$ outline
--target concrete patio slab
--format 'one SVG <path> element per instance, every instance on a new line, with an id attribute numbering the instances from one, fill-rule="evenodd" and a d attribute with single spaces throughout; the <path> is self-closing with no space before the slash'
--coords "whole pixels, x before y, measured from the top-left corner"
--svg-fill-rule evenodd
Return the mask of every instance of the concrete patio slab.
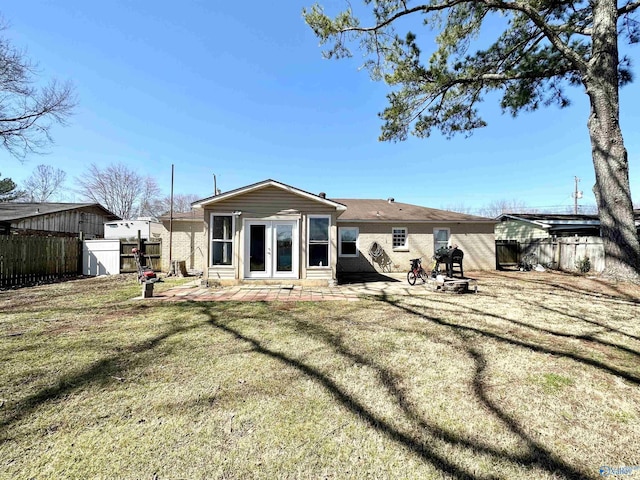
<path id="1" fill-rule="evenodd" d="M 405 273 L 390 273 L 360 280 L 355 275 L 345 283 L 336 286 L 318 287 L 310 287 L 287 285 L 247 285 L 203 288 L 197 280 L 161 293 L 154 294 L 152 299 L 169 301 L 257 301 L 263 302 L 278 301 L 357 301 L 364 296 L 410 296 L 433 295 L 435 292 L 432 284 L 419 282 L 412 286 L 407 283 Z"/>

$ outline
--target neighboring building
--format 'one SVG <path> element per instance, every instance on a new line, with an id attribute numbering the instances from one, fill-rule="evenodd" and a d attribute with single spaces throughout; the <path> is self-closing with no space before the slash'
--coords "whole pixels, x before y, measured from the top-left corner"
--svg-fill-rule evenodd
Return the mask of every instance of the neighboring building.
<path id="1" fill-rule="evenodd" d="M 137 239 L 139 235 L 141 239 L 148 240 L 160 239 L 163 229 L 162 223 L 157 219 L 149 217 L 141 217 L 135 220 L 122 220 L 107 222 L 104 227 L 104 239 Z"/>
<path id="2" fill-rule="evenodd" d="M 595 215 L 569 214 L 550 214 L 513 213 L 500 215 L 495 228 L 496 244 L 496 268 L 500 269 L 518 267 L 523 255 L 533 254 L 539 263 L 550 268 L 566 271 L 576 271 L 578 262 L 588 257 L 593 272 L 603 272 L 605 267 L 605 257 L 603 241 L 601 237 L 599 216 Z M 636 228 L 640 235 L 640 210 L 634 210 Z"/>
<path id="3" fill-rule="evenodd" d="M 4 202 L 0 205 L 0 234 L 43 235 L 66 236 L 82 236 L 87 239 L 104 237 L 104 223 L 120 218 L 99 204 L 95 203 L 28 203 Z"/>
<path id="4" fill-rule="evenodd" d="M 187 260 L 187 267 L 202 270 L 206 279 L 222 283 L 235 283 L 251 279 L 308 283 L 323 283 L 336 281 L 339 272 L 408 272 L 410 259 L 420 257 L 428 260 L 439 247 L 456 244 L 464 251 L 464 270 L 486 270 L 495 268 L 494 220 L 487 218 L 399 203 L 392 200 L 330 199 L 324 194 L 317 195 L 271 180 L 261 182 L 194 202 L 192 213 L 173 215 L 171 243 L 169 238 L 169 217 L 160 218 L 166 230 L 163 234 L 163 258 L 168 258 L 169 243 L 172 249 L 172 260 Z"/>
<path id="5" fill-rule="evenodd" d="M 598 215 L 566 214 L 546 214 L 514 213 L 499 215 L 495 230 L 496 240 L 510 240 L 522 242 L 527 242 L 537 239 L 574 236 L 583 237 L 600 237 L 600 221 Z M 640 210 L 634 210 L 636 228 L 640 230 Z"/>

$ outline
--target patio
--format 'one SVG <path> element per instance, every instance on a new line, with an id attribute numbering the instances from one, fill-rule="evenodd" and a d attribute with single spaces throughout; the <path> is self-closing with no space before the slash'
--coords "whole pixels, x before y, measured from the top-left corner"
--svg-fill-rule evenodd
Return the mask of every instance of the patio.
<path id="1" fill-rule="evenodd" d="M 381 296 L 429 295 L 434 293 L 433 288 L 428 284 L 417 283 L 414 287 L 407 283 L 405 273 L 390 273 L 383 275 L 350 277 L 342 278 L 340 283 L 336 286 L 318 287 L 311 287 L 287 285 L 252 285 L 248 284 L 226 287 L 202 287 L 199 280 L 195 280 L 184 285 L 154 295 L 152 299 L 168 301 L 358 301 L 362 295 Z"/>

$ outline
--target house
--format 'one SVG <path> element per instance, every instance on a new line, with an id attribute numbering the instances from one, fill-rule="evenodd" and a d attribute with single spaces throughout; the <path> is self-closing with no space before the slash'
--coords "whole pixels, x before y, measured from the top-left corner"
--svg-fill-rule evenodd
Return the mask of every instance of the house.
<path id="1" fill-rule="evenodd" d="M 487 218 L 399 203 L 394 200 L 330 199 L 323 193 L 315 194 L 272 180 L 266 180 L 194 202 L 192 212 L 169 219 L 161 218 L 166 229 L 169 220 L 172 224 L 171 243 L 168 231 L 163 234 L 163 245 L 170 244 L 172 260 L 184 260 L 202 271 L 209 282 L 234 283 L 255 280 L 294 283 L 318 284 L 335 282 L 339 273 L 390 272 L 408 272 L 411 258 L 430 258 L 439 247 L 456 244 L 465 252 L 464 270 L 493 269 L 495 264 L 494 220 Z"/>
<path id="2" fill-rule="evenodd" d="M 95 203 L 27 203 L 5 202 L 0 204 L 0 234 L 41 235 L 66 236 L 82 236 L 87 239 L 104 237 L 104 223 L 120 218 L 99 204 Z"/>
<path id="3" fill-rule="evenodd" d="M 581 260 L 588 258 L 593 272 L 603 272 L 605 267 L 605 257 L 603 241 L 601 237 L 599 216 L 595 215 L 572 214 L 520 213 L 500 214 L 495 230 L 496 238 L 496 268 L 500 269 L 518 266 L 524 255 L 532 255 L 539 263 L 548 267 L 565 271 L 576 271 Z M 634 210 L 636 229 L 640 235 L 640 210 Z"/>
<path id="4" fill-rule="evenodd" d="M 156 239 L 160 238 L 163 229 L 162 224 L 159 220 L 151 217 L 140 217 L 135 220 L 118 220 L 105 223 L 104 234 L 104 239 L 135 239 L 140 238 L 146 240 Z"/>
<path id="5" fill-rule="evenodd" d="M 598 215 L 571 214 L 521 213 L 502 214 L 497 218 L 498 222 L 495 231 L 497 240 L 509 240 L 523 242 L 528 242 L 532 240 L 547 238 L 576 236 L 581 237 L 600 237 L 600 221 Z M 636 228 L 640 230 L 640 210 L 634 210 Z"/>

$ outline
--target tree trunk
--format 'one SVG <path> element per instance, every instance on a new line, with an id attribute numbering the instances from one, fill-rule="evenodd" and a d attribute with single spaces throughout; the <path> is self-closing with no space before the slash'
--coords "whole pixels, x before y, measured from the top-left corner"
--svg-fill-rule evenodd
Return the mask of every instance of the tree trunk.
<path id="1" fill-rule="evenodd" d="M 618 42 L 617 29 L 617 5 L 615 0 L 595 0 L 593 4 L 594 26 L 592 41 L 592 57 L 588 65 L 588 69 L 583 79 L 590 101 L 591 110 L 588 122 L 596 180 L 594 191 L 598 206 L 605 253 L 605 274 L 613 277 L 640 280 L 640 244 L 634 220 L 633 207 L 630 190 L 627 152 L 625 148 L 619 122 Z"/>

